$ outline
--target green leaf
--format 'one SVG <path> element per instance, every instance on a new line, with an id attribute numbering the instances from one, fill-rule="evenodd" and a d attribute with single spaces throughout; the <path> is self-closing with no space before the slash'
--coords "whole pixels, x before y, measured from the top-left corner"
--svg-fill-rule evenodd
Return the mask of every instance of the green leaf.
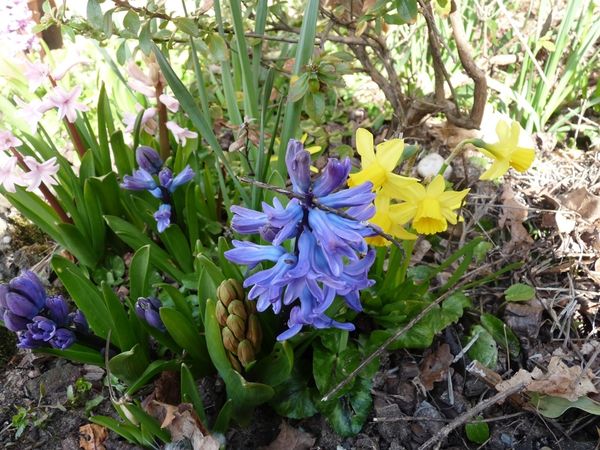
<path id="1" fill-rule="evenodd" d="M 139 341 L 134 328 L 131 323 L 128 315 L 123 305 L 118 297 L 108 284 L 103 281 L 101 287 L 104 299 L 112 324 L 112 335 L 119 347 L 122 351 L 130 349 L 134 346 L 137 346 Z"/>
<path id="2" fill-rule="evenodd" d="M 206 415 L 204 409 L 204 405 L 194 378 L 188 367 L 182 362 L 180 371 L 181 397 L 182 402 L 189 403 L 193 405 L 195 411 L 202 422 L 206 426 L 208 426 Z"/>
<path id="3" fill-rule="evenodd" d="M 151 274 L 150 257 L 150 246 L 146 245 L 137 250 L 131 261 L 129 272 L 130 286 L 130 291 L 129 295 L 134 303 L 138 298 L 147 296 L 149 292 L 149 282 Z"/>
<path id="4" fill-rule="evenodd" d="M 103 25 L 103 19 L 104 21 L 102 10 L 98 0 L 87 0 L 87 19 L 93 26 L 95 28 L 102 31 Z"/>
<path id="5" fill-rule="evenodd" d="M 308 90 L 308 81 L 309 73 L 304 73 L 298 77 L 294 79 L 290 83 L 290 87 L 288 97 L 288 101 L 292 103 L 299 101 L 305 95 Z"/>
<path id="6" fill-rule="evenodd" d="M 105 427 L 116 433 L 118 435 L 129 441 L 140 445 L 144 442 L 141 431 L 137 427 L 120 422 L 111 417 L 96 415 L 89 418 L 91 422 Z"/>
<path id="7" fill-rule="evenodd" d="M 283 342 L 277 342 L 274 347 L 272 352 L 267 356 L 257 361 L 248 374 L 249 377 L 271 386 L 276 386 L 288 380 L 291 374 L 294 362 L 293 347 L 285 341 Z"/>
<path id="8" fill-rule="evenodd" d="M 594 415 L 600 415 L 600 403 L 596 402 L 587 396 L 583 396 L 574 402 L 564 398 L 544 395 L 540 395 L 536 393 L 530 393 L 531 397 L 530 403 L 537 409 L 537 411 L 546 417 L 551 419 L 555 419 L 559 417 L 570 408 L 575 408 L 580 409 Z"/>
<path id="9" fill-rule="evenodd" d="M 148 359 L 138 343 L 130 350 L 118 354 L 109 360 L 109 366 L 111 373 L 128 383 L 135 383 L 138 378 L 143 374 L 148 365 Z"/>
<path id="10" fill-rule="evenodd" d="M 53 355 L 76 362 L 90 364 L 98 366 L 102 366 L 104 363 L 104 359 L 100 352 L 94 349 L 89 348 L 81 344 L 75 343 L 72 346 L 65 350 L 61 350 L 52 348 L 43 348 L 35 349 L 33 352 Z"/>
<path id="11" fill-rule="evenodd" d="M 227 61 L 229 58 L 229 50 L 225 41 L 219 34 L 213 33 L 207 36 L 207 43 L 211 54 L 216 60 L 220 62 Z"/>
<path id="12" fill-rule="evenodd" d="M 485 422 L 479 421 L 465 424 L 465 431 L 468 439 L 473 442 L 479 444 L 483 444 L 489 439 L 490 435 L 489 425 Z"/>
<path id="13" fill-rule="evenodd" d="M 152 46 L 153 44 L 152 39 L 152 35 L 150 31 L 150 21 L 142 26 L 138 37 L 139 41 L 139 46 L 144 54 L 149 55 L 152 50 Z"/>
<path id="14" fill-rule="evenodd" d="M 229 426 L 233 412 L 233 401 L 229 398 L 223 405 L 216 419 L 211 431 L 214 433 L 220 433 L 224 435 L 229 430 Z"/>
<path id="15" fill-rule="evenodd" d="M 396 0 L 396 5 L 398 14 L 402 20 L 406 23 L 410 24 L 415 22 L 417 15 L 418 11 L 417 4 L 417 0 Z"/>
<path id="16" fill-rule="evenodd" d="M 72 224 L 68 223 L 62 223 L 58 226 L 62 236 L 62 241 L 67 249 L 84 265 L 90 268 L 94 268 L 102 255 L 95 252 L 91 247 L 90 242 L 86 236 L 84 236 L 78 228 Z"/>
<path id="17" fill-rule="evenodd" d="M 360 432 L 367 418 L 371 408 L 372 402 L 372 397 L 370 392 L 372 381 L 364 378 L 358 378 L 356 382 L 353 390 L 340 399 L 318 404 L 318 409 L 324 414 L 334 430 L 340 435 L 344 437 L 348 437 L 353 436 Z"/>
<path id="18" fill-rule="evenodd" d="M 171 441 L 171 437 L 169 432 L 161 427 L 158 421 L 147 413 L 141 407 L 136 404 L 127 404 L 127 408 L 132 415 L 137 419 L 143 432 L 145 431 L 150 433 L 154 436 L 161 440 L 163 443 L 167 443 Z"/>
<path id="19" fill-rule="evenodd" d="M 311 373 L 304 373 L 295 367 L 291 377 L 284 382 L 275 387 L 275 396 L 271 399 L 270 404 L 277 414 L 293 419 L 301 419 L 310 417 L 314 415 L 318 412 L 313 400 L 318 394 L 315 390 L 308 387 L 308 381 Z"/>
<path id="20" fill-rule="evenodd" d="M 99 291 L 82 273 L 79 267 L 59 255 L 55 255 L 51 262 L 53 269 L 61 281 L 63 285 L 77 306 L 84 314 L 90 327 L 98 337 L 106 339 L 108 332 L 113 326 L 109 312 Z"/>
<path id="21" fill-rule="evenodd" d="M 210 368 L 210 363 L 207 351 L 205 336 L 201 336 L 195 325 L 188 320 L 185 316 L 175 309 L 163 307 L 160 310 L 160 316 L 167 330 L 176 343 L 189 353 L 194 362 L 194 369 L 200 373 L 207 374 Z"/>
<path id="22" fill-rule="evenodd" d="M 521 283 L 517 283 L 508 288 L 504 293 L 507 301 L 512 302 L 529 301 L 535 297 L 535 288 L 529 285 Z"/>
<path id="23" fill-rule="evenodd" d="M 492 335 L 494 339 L 499 345 L 508 350 L 511 357 L 516 358 L 520 355 L 520 343 L 518 338 L 512 330 L 501 320 L 491 314 L 486 313 L 481 315 L 480 320 L 482 326 Z"/>
<path id="24" fill-rule="evenodd" d="M 179 363 L 175 360 L 170 360 L 166 361 L 162 360 L 154 361 L 147 366 L 144 371 L 139 377 L 139 378 L 132 383 L 126 392 L 128 395 L 132 395 L 147 384 L 151 380 L 161 373 L 165 371 L 173 371 L 179 369 Z"/>
<path id="25" fill-rule="evenodd" d="M 473 340 L 477 335 L 477 339 L 468 352 L 469 357 L 473 360 L 477 360 L 478 361 L 487 367 L 494 370 L 497 364 L 498 351 L 496 343 L 492 335 L 481 326 L 479 325 L 474 325 L 471 329 L 471 331 L 468 337 L 468 341 Z"/>
<path id="26" fill-rule="evenodd" d="M 126 29 L 134 35 L 137 36 L 140 26 L 140 20 L 137 14 L 133 11 L 128 11 L 123 20 L 123 24 Z"/>
<path id="27" fill-rule="evenodd" d="M 185 33 L 191 36 L 195 37 L 199 37 L 199 31 L 197 23 L 193 19 L 185 17 L 177 17 L 174 21 L 177 27 Z"/>

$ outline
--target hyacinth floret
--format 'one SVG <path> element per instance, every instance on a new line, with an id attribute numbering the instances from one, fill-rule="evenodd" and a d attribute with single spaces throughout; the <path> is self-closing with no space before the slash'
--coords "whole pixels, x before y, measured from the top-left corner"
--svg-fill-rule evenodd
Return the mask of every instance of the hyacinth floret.
<path id="1" fill-rule="evenodd" d="M 291 200 L 284 206 L 276 197 L 271 205 L 263 202 L 261 212 L 238 206 L 232 207 L 233 217 L 232 228 L 240 234 L 258 234 L 272 245 L 263 245 L 237 240 L 232 241 L 235 248 L 224 253 L 231 262 L 248 266 L 249 271 L 262 262 L 274 263 L 269 268 L 255 272 L 244 281 L 244 287 L 251 287 L 247 298 L 256 301 L 257 311 L 264 311 L 269 308 L 278 314 L 284 306 L 291 306 L 287 330 L 278 336 L 278 340 L 285 340 L 295 335 L 306 325 L 319 328 L 355 329 L 351 323 L 338 322 L 327 316 L 326 312 L 337 296 L 342 297 L 348 307 L 356 311 L 362 310 L 359 298 L 359 291 L 372 285 L 373 281 L 368 279 L 368 273 L 375 256 L 364 240 L 374 233 L 364 222 L 374 215 L 372 185 L 368 182 L 349 189 L 343 189 L 351 168 L 350 159 L 339 160 L 332 158 L 316 179 L 312 181 L 310 169 L 310 155 L 298 140 L 290 140 L 287 150 L 286 163 L 292 186 Z M 293 251 L 289 251 L 281 244 L 290 239 L 294 239 Z M 330 209 L 342 212 L 341 216 Z"/>

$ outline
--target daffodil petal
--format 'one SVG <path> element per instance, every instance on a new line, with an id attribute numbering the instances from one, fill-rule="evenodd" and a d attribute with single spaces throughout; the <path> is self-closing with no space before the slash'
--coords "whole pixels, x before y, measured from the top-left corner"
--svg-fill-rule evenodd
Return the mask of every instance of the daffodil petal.
<path id="1" fill-rule="evenodd" d="M 439 196 L 439 200 L 442 205 L 450 209 L 455 209 L 459 208 L 462 204 L 463 200 L 469 192 L 469 188 L 461 191 L 447 191 L 443 193 Z"/>
<path id="2" fill-rule="evenodd" d="M 403 227 L 399 225 L 395 225 L 391 228 L 390 232 L 393 236 L 399 239 L 404 240 L 416 240 L 418 236 L 414 234 L 409 232 Z"/>
<path id="3" fill-rule="evenodd" d="M 391 173 L 388 173 L 386 182 L 383 186 L 383 193 L 391 197 L 407 201 L 417 201 L 425 196 L 425 188 L 414 178 L 406 177 Z"/>
<path id="4" fill-rule="evenodd" d="M 387 172 L 392 172 L 398 164 L 402 155 L 404 148 L 404 143 L 402 139 L 393 139 L 377 145 L 376 150 L 376 159 Z"/>
<path id="5" fill-rule="evenodd" d="M 508 160 L 497 160 L 492 163 L 492 165 L 480 176 L 480 180 L 489 180 L 496 179 L 502 176 L 507 172 L 509 168 L 509 164 Z"/>
<path id="6" fill-rule="evenodd" d="M 445 181 L 442 175 L 436 175 L 426 188 L 427 194 L 428 196 L 439 197 L 445 190 Z"/>
<path id="7" fill-rule="evenodd" d="M 375 161 L 375 157 L 373 139 L 373 135 L 367 130 L 363 128 L 359 128 L 356 132 L 356 142 L 357 150 L 361 158 L 362 165 L 363 169 L 371 165 Z"/>
<path id="8" fill-rule="evenodd" d="M 532 164 L 535 158 L 535 153 L 534 149 L 526 148 L 522 148 L 518 147 L 511 155 L 510 164 L 514 169 L 520 172 L 526 171 Z"/>
<path id="9" fill-rule="evenodd" d="M 417 211 L 417 205 L 411 202 L 411 203 L 406 202 L 401 204 L 392 205 L 390 208 L 390 217 L 393 222 L 399 224 L 405 224 L 409 222 L 415 215 Z"/>
<path id="10" fill-rule="evenodd" d="M 368 166 L 363 166 L 363 170 L 353 174 L 350 174 L 348 178 L 348 186 L 352 187 L 357 186 L 366 182 L 371 182 L 373 185 L 373 190 L 379 189 L 386 181 L 386 174 L 379 164 L 375 163 Z"/>

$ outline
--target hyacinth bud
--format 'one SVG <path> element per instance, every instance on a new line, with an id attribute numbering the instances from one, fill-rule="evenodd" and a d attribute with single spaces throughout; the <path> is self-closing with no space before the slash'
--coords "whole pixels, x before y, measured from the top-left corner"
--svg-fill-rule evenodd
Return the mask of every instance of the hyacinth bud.
<path id="1" fill-rule="evenodd" d="M 11 331 L 16 332 L 26 330 L 27 326 L 30 322 L 29 318 L 22 317 L 14 314 L 8 309 L 3 312 L 2 318 L 5 327 Z"/>
<path id="2" fill-rule="evenodd" d="M 71 320 L 75 326 L 76 331 L 86 334 L 89 333 L 89 325 L 85 316 L 79 308 L 76 312 L 70 314 L 69 316 Z"/>
<path id="3" fill-rule="evenodd" d="M 139 297 L 135 305 L 135 312 L 138 317 L 146 322 L 152 327 L 165 332 L 165 326 L 160 317 L 159 310 L 161 306 L 161 302 L 157 298 L 149 297 L 147 298 Z"/>
<path id="4" fill-rule="evenodd" d="M 64 350 L 68 348 L 75 343 L 76 339 L 75 334 L 71 330 L 63 328 L 58 328 L 49 342 L 52 347 L 62 350 Z"/>
<path id="5" fill-rule="evenodd" d="M 31 323 L 26 326 L 29 331 L 33 339 L 46 342 L 53 338 L 56 332 L 56 324 L 52 320 L 42 316 L 37 316 L 33 318 Z"/>
<path id="6" fill-rule="evenodd" d="M 256 359 L 256 355 L 259 351 L 262 338 L 262 332 L 254 303 L 245 299 L 245 294 L 240 281 L 229 279 L 222 282 L 217 289 L 216 318 L 221 328 L 223 344 L 234 369 L 240 372 Z"/>
<path id="7" fill-rule="evenodd" d="M 157 174 L 161 170 L 163 166 L 163 162 L 161 158 L 157 152 L 150 147 L 144 146 L 139 146 L 136 151 L 136 160 L 140 168 L 151 174 Z"/>
<path id="8" fill-rule="evenodd" d="M 69 321 L 69 317 L 68 306 L 65 300 L 62 296 L 58 295 L 59 296 L 51 296 L 46 299 L 46 307 L 51 318 L 58 326 L 62 326 L 66 325 Z"/>

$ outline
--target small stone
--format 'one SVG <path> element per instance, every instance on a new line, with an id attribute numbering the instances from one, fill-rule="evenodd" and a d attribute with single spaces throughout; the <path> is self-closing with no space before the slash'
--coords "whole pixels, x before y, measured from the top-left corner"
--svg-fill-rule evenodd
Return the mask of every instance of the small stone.
<path id="1" fill-rule="evenodd" d="M 417 171 L 420 176 L 425 179 L 430 179 L 436 176 L 442 167 L 445 160 L 442 156 L 437 153 L 429 153 L 424 157 L 420 160 L 417 166 Z M 445 171 L 443 175 L 445 179 L 449 178 L 452 172 L 451 166 L 448 166 Z"/>

